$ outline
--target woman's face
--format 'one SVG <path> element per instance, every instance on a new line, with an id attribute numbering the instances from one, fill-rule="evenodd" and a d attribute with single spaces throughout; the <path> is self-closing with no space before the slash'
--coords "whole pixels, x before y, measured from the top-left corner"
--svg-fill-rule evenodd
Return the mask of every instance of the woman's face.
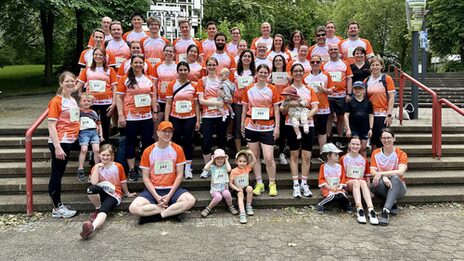
<path id="1" fill-rule="evenodd" d="M 301 80 L 303 78 L 304 74 L 304 69 L 303 67 L 298 65 L 294 67 L 291 73 L 292 73 L 292 78 L 296 80 Z"/>
<path id="2" fill-rule="evenodd" d="M 180 79 L 187 79 L 188 77 L 189 70 L 188 69 L 186 66 L 180 65 L 177 71 L 177 72 Z"/>
<path id="3" fill-rule="evenodd" d="M 103 63 L 104 59 L 105 58 L 103 53 L 102 51 L 97 49 L 97 50 L 94 51 L 93 57 L 95 61 L 95 62 L 100 64 Z"/>
<path id="4" fill-rule="evenodd" d="M 301 34 L 299 33 L 295 33 L 292 39 L 293 43 L 296 44 L 300 44 L 302 39 Z"/>
<path id="5" fill-rule="evenodd" d="M 174 48 L 170 46 L 169 46 L 165 48 L 163 52 L 164 54 L 165 60 L 170 60 L 171 62 L 174 58 Z"/>
<path id="6" fill-rule="evenodd" d="M 215 61 L 211 59 L 207 61 L 207 69 L 209 73 L 211 73 L 215 74 L 215 72 L 217 65 L 216 61 Z"/>
<path id="7" fill-rule="evenodd" d="M 263 81 L 265 82 L 267 80 L 269 76 L 269 72 L 266 68 L 262 67 L 261 67 L 257 73 L 258 79 L 259 81 Z"/>
<path id="8" fill-rule="evenodd" d="M 281 50 L 283 43 L 283 39 L 280 37 L 275 37 L 274 40 L 274 45 L 275 49 L 280 50 Z"/>
<path id="9" fill-rule="evenodd" d="M 379 61 L 373 61 L 370 66 L 371 73 L 380 73 L 381 71 L 382 66 Z"/>
<path id="10" fill-rule="evenodd" d="M 250 64 L 252 61 L 252 54 L 249 52 L 245 52 L 247 53 L 243 53 L 241 61 L 242 61 L 242 64 L 246 65 L 250 65 Z"/>
<path id="11" fill-rule="evenodd" d="M 130 48 L 132 56 L 134 54 L 141 54 L 142 52 L 141 47 L 139 43 L 133 43 Z"/>
<path id="12" fill-rule="evenodd" d="M 195 47 L 194 47 L 190 49 L 187 54 L 189 63 L 193 63 L 197 61 L 198 57 L 198 49 Z"/>
<path id="13" fill-rule="evenodd" d="M 359 153 L 359 151 L 361 147 L 361 141 L 358 139 L 352 139 L 349 144 L 349 147 L 352 152 Z"/>
<path id="14" fill-rule="evenodd" d="M 274 66 L 277 68 L 283 68 L 284 61 L 282 57 L 278 56 L 279 57 L 275 57 L 274 60 Z"/>
<path id="15" fill-rule="evenodd" d="M 355 60 L 358 61 L 365 61 L 365 55 L 362 51 L 358 50 L 356 50 L 354 54 Z"/>
<path id="16" fill-rule="evenodd" d="M 62 82 L 59 83 L 63 90 L 66 90 L 68 92 L 72 92 L 74 89 L 75 84 L 75 80 L 72 76 L 68 75 L 67 75 Z"/>
<path id="17" fill-rule="evenodd" d="M 381 137 L 381 141 L 384 147 L 392 147 L 395 141 L 395 139 L 391 133 L 387 132 L 382 132 Z"/>
<path id="18" fill-rule="evenodd" d="M 134 59 L 133 57 L 132 63 L 131 65 L 134 71 L 137 72 L 142 72 L 144 66 L 144 62 L 143 58 L 139 57 L 135 57 Z"/>

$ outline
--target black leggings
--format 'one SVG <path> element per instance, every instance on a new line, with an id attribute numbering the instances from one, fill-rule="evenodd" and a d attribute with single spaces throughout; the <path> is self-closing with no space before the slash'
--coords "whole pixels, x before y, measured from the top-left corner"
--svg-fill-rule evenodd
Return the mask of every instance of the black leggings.
<path id="1" fill-rule="evenodd" d="M 382 129 L 386 127 L 385 121 L 386 117 L 385 116 L 382 116 L 378 117 L 374 117 L 373 131 L 371 139 L 371 144 L 373 144 L 378 148 L 384 147 L 380 139 Z"/>
<path id="2" fill-rule="evenodd" d="M 350 204 L 348 199 L 345 193 L 338 193 L 334 194 L 331 194 L 329 195 L 320 202 L 317 204 L 321 206 L 330 205 L 334 203 L 336 203 L 340 204 L 343 208 L 348 208 L 346 207 Z"/>
<path id="3" fill-rule="evenodd" d="M 126 124 L 126 149 L 125 153 L 126 155 L 126 159 L 135 159 L 135 151 L 138 134 L 141 136 L 142 149 L 142 153 L 148 146 L 152 145 L 154 141 L 153 136 L 154 126 L 153 119 L 145 119 L 147 120 L 127 121 Z"/>
<path id="4" fill-rule="evenodd" d="M 109 143 L 110 130 L 111 116 L 110 117 L 106 116 L 107 112 L 107 108 L 108 109 L 110 105 L 93 105 L 91 108 L 99 115 L 101 123 L 103 135 L 103 138 L 106 140 L 102 143 Z"/>
<path id="5" fill-rule="evenodd" d="M 55 148 L 52 143 L 48 143 L 49 148 L 51 153 L 51 174 L 49 182 L 49 186 L 48 191 L 53 203 L 53 204 L 56 209 L 61 202 L 61 183 L 63 175 L 66 169 L 71 150 L 81 150 L 79 145 L 77 141 L 71 144 L 67 143 L 60 143 L 60 145 L 66 155 L 64 160 L 57 159 L 55 153 Z"/>
<path id="6" fill-rule="evenodd" d="M 195 127 L 196 121 L 196 117 L 182 119 L 170 116 L 169 117 L 169 121 L 173 124 L 174 130 L 172 141 L 179 145 L 183 148 L 185 154 L 186 160 L 191 161 L 193 158 L 194 145 L 193 142 Z"/>
<path id="7" fill-rule="evenodd" d="M 221 117 L 217 117 L 215 118 L 203 118 L 202 121 L 201 129 L 203 137 L 202 152 L 203 156 L 211 153 L 211 149 L 213 146 L 213 134 L 216 133 L 217 135 L 217 147 L 225 150 L 228 121 L 229 119 L 228 117 L 224 122 Z"/>
<path id="8" fill-rule="evenodd" d="M 286 133 L 285 126 L 286 115 L 283 115 L 281 112 L 280 115 L 280 120 L 279 133 L 279 137 L 277 142 L 279 147 L 279 154 L 284 153 L 285 146 L 287 141 L 286 137 L 287 137 Z"/>
<path id="9" fill-rule="evenodd" d="M 87 194 L 98 194 L 100 195 L 100 199 L 101 205 L 98 211 L 99 213 L 102 212 L 107 214 L 112 210 L 118 205 L 118 200 L 104 191 L 101 187 L 94 185 L 92 185 L 87 188 Z"/>

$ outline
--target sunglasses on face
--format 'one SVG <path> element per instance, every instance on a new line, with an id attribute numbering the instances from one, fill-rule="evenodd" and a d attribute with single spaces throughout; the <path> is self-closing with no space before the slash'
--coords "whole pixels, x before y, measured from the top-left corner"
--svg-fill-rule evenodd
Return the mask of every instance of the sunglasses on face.
<path id="1" fill-rule="evenodd" d="M 314 64 L 319 64 L 322 62 L 320 61 L 312 61 L 309 63 Z"/>
<path id="2" fill-rule="evenodd" d="M 325 34 L 318 34 L 315 36 L 319 37 L 323 37 L 327 35 Z"/>

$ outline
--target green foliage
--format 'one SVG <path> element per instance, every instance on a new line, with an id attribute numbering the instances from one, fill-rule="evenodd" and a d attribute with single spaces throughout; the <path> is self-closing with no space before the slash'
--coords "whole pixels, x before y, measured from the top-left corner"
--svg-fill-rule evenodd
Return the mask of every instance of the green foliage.
<path id="1" fill-rule="evenodd" d="M 456 61 L 448 61 L 444 63 L 441 69 L 444 71 L 442 72 L 460 72 L 464 71 L 464 63 Z"/>
<path id="2" fill-rule="evenodd" d="M 6 66 L 0 69 L 0 82 L 2 82 L 2 86 L 0 89 L 2 97 L 12 96 L 23 93 L 48 93 L 56 91 L 59 83 L 55 82 L 50 86 L 43 86 L 44 78 L 44 65 L 17 65 L 15 66 Z"/>

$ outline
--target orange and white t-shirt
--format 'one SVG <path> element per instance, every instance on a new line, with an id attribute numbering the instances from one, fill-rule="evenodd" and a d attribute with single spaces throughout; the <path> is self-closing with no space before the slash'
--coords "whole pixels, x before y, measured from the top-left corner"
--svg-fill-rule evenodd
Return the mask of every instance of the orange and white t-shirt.
<path id="1" fill-rule="evenodd" d="M 87 67 L 91 67 L 93 59 L 93 55 L 94 49 L 92 48 L 82 51 L 82 52 L 80 56 L 78 64 Z M 116 61 L 114 55 L 110 52 L 112 51 L 106 51 L 106 62 L 108 65 L 109 66 L 116 66 Z"/>
<path id="2" fill-rule="evenodd" d="M 218 100 L 221 84 L 221 80 L 217 77 L 213 79 L 209 78 L 206 76 L 199 80 L 197 84 L 197 90 L 198 94 L 202 94 L 205 100 L 209 100 L 216 101 Z M 202 118 L 213 118 L 222 117 L 222 111 L 223 111 L 228 115 L 228 111 L 225 103 L 221 112 L 220 110 L 218 110 L 217 106 L 212 106 L 202 105 Z"/>
<path id="3" fill-rule="evenodd" d="M 308 53 L 307 58 L 309 60 L 315 55 L 319 55 L 321 58 L 323 63 L 328 62 L 330 59 L 329 52 L 328 54 L 328 49 L 329 49 L 327 44 L 323 46 L 317 45 L 317 44 L 312 46 L 308 49 Z"/>
<path id="4" fill-rule="evenodd" d="M 336 36 L 336 35 L 332 38 L 330 38 L 326 37 L 326 44 L 328 45 L 332 44 L 336 44 L 339 45 L 343 40 L 343 38 L 339 36 Z"/>
<path id="5" fill-rule="evenodd" d="M 251 51 L 252 50 L 256 50 L 257 49 L 257 45 L 259 42 L 263 42 L 266 43 L 267 47 L 267 50 L 271 50 L 273 42 L 273 38 L 271 37 L 267 38 L 257 37 L 258 38 L 254 38 L 250 46 Z"/>
<path id="6" fill-rule="evenodd" d="M 196 85 L 190 83 L 190 84 L 184 87 L 179 91 L 177 92 L 175 97 L 173 98 L 173 94 L 178 88 L 183 85 L 176 80 L 168 84 L 166 95 L 166 99 L 173 99 L 171 105 L 170 116 L 177 118 L 184 119 L 195 117 L 195 103 L 198 99 L 197 89 Z"/>
<path id="7" fill-rule="evenodd" d="M 196 83 L 198 82 L 198 80 L 205 76 L 204 69 L 202 65 L 200 63 L 196 62 L 194 63 L 189 63 L 190 73 L 189 71 L 188 77 L 189 81 Z"/>
<path id="8" fill-rule="evenodd" d="M 238 44 L 239 43 L 235 44 L 231 42 L 229 42 L 226 46 L 226 51 L 230 54 L 235 57 L 237 55 L 238 49 Z"/>
<path id="9" fill-rule="evenodd" d="M 356 61 L 355 60 L 353 53 L 354 49 L 359 46 L 363 47 L 366 51 L 366 57 L 370 57 L 374 55 L 374 52 L 370 43 L 367 39 L 360 38 L 354 41 L 349 39 L 346 39 L 340 44 L 342 57 L 348 64 L 352 64 Z"/>
<path id="10" fill-rule="evenodd" d="M 129 70 L 131 67 L 131 60 L 130 58 L 128 59 L 122 63 L 118 70 L 117 75 L 118 78 L 128 74 Z M 144 67 L 143 69 L 145 74 L 148 75 L 153 75 L 153 70 L 154 70 L 149 60 L 145 59 L 144 63 Z"/>
<path id="11" fill-rule="evenodd" d="M 351 157 L 349 153 L 344 155 L 340 158 L 340 163 L 345 172 L 346 178 L 348 180 L 357 179 L 361 179 L 365 180 L 369 176 L 370 172 L 369 164 L 366 158 L 365 158 L 361 155 L 358 154 L 357 157 Z"/>
<path id="12" fill-rule="evenodd" d="M 59 143 L 73 143 L 77 140 L 80 127 L 79 114 L 80 116 L 80 110 L 74 98 L 65 98 L 59 95 L 57 95 L 51 99 L 48 105 L 49 112 L 48 113 L 48 121 L 56 121 L 56 127 L 58 138 Z M 47 142 L 52 143 L 51 137 Z"/>
<path id="13" fill-rule="evenodd" d="M 98 178 L 99 182 L 105 181 L 109 182 L 115 186 L 115 191 L 110 195 L 113 196 L 118 202 L 118 206 L 121 202 L 121 199 L 123 195 L 122 187 L 121 185 L 125 183 L 127 183 L 127 181 L 125 173 L 124 168 L 120 163 L 114 162 L 113 162 L 111 166 L 107 168 L 103 167 L 98 170 Z M 93 166 L 91 172 L 92 173 L 97 166 Z"/>
<path id="14" fill-rule="evenodd" d="M 231 70 L 236 68 L 236 64 L 235 60 L 233 56 L 226 52 L 225 52 L 221 54 L 215 52 L 210 56 L 216 58 L 218 61 L 218 65 L 216 68 L 216 74 L 219 75 L 220 71 L 224 68 Z M 205 69 L 206 67 L 206 62 L 209 58 L 209 56 L 206 60 L 205 58 Z"/>
<path id="15" fill-rule="evenodd" d="M 108 43 L 105 50 L 109 50 L 115 56 L 116 62 L 116 68 L 119 68 L 122 62 L 126 61 L 125 60 L 130 58 L 131 54 L 130 49 L 126 41 L 120 40 L 121 41 L 116 41 L 113 39 L 108 42 Z"/>
<path id="16" fill-rule="evenodd" d="M 122 39 L 123 37 L 123 40 L 129 43 L 133 41 L 139 41 L 144 38 L 147 37 L 151 36 L 150 35 L 149 33 L 144 31 L 140 32 L 136 32 L 132 30 L 123 34 Z"/>
<path id="17" fill-rule="evenodd" d="M 204 39 L 200 41 L 203 51 L 205 57 L 209 57 L 216 51 L 216 47 L 215 42 L 216 41 L 208 39 Z"/>
<path id="18" fill-rule="evenodd" d="M 327 97 L 334 98 L 344 98 L 346 95 L 347 82 L 347 78 L 353 76 L 350 66 L 346 62 L 339 60 L 335 62 L 334 61 L 330 61 L 322 65 L 322 70 L 330 75 L 333 83 L 335 87 L 333 94 Z"/>
<path id="19" fill-rule="evenodd" d="M 131 88 L 132 87 L 128 87 L 129 81 L 126 74 L 119 80 L 117 90 L 117 94 L 124 95 L 123 103 L 123 107 L 124 115 L 127 121 L 134 121 L 150 119 L 152 118 L 152 105 L 151 100 L 154 93 L 154 89 L 153 85 L 151 81 L 147 76 L 143 75 L 135 78 L 137 82 L 137 84 Z"/>
<path id="20" fill-rule="evenodd" d="M 344 189 L 338 190 L 336 192 L 330 191 L 325 187 L 326 184 L 333 187 L 335 186 L 342 185 L 344 188 L 346 185 L 345 172 L 341 165 L 337 163 L 332 166 L 325 163 L 320 166 L 318 182 L 318 185 L 321 190 L 322 197 L 326 197 L 331 194 L 335 193 L 344 192 Z"/>
<path id="21" fill-rule="evenodd" d="M 102 67 L 96 67 L 93 72 L 90 68 L 86 68 L 82 70 L 78 78 L 78 81 L 84 83 L 86 88 L 86 92 L 90 92 L 95 98 L 93 104 L 96 105 L 111 105 L 113 102 L 113 94 L 112 85 L 116 85 L 118 81 L 115 70 L 110 67 L 106 70 Z"/>
<path id="22" fill-rule="evenodd" d="M 89 39 L 87 47 L 92 48 L 96 47 L 95 46 L 94 37 L 93 38 L 93 33 L 92 33 Z M 111 34 L 107 34 L 109 35 L 105 35 L 105 37 L 104 41 L 108 41 L 113 39 Z"/>
<path id="23" fill-rule="evenodd" d="M 233 103 L 236 104 L 242 104 L 242 99 L 244 90 L 249 86 L 255 82 L 255 78 L 252 74 L 251 70 L 243 70 L 242 75 L 238 75 L 237 71 L 236 71 L 232 74 L 231 75 L 231 80 L 236 86 L 233 99 Z"/>
<path id="24" fill-rule="evenodd" d="M 303 66 L 305 74 L 310 72 L 311 70 L 310 61 L 306 59 L 304 60 L 306 61 L 301 61 L 297 59 L 298 60 L 293 60 L 288 63 L 287 62 L 287 67 L 286 69 L 289 74 L 291 73 L 291 69 L 294 64 L 301 64 Z"/>
<path id="25" fill-rule="evenodd" d="M 182 147 L 172 142 L 165 148 L 159 148 L 158 141 L 144 150 L 140 163 L 140 168 L 143 169 L 149 170 L 150 179 L 155 189 L 171 188 L 176 180 L 177 174 L 177 168 L 183 168 L 183 166 L 186 162 L 185 156 Z"/>
<path id="26" fill-rule="evenodd" d="M 249 105 L 246 114 L 247 116 L 244 124 L 246 129 L 257 131 L 273 131 L 275 126 L 274 111 L 274 105 L 278 105 L 280 102 L 280 95 L 277 91 L 276 87 L 268 83 L 264 88 L 259 88 L 256 83 L 247 87 L 244 92 L 242 99 L 242 103 Z"/>
<path id="27" fill-rule="evenodd" d="M 282 52 L 283 51 L 277 52 L 270 50 L 267 54 L 267 58 L 272 62 L 274 58 L 276 55 L 280 55 L 284 56 L 286 62 L 289 62 L 291 59 L 291 55 L 288 51 Z"/>
<path id="28" fill-rule="evenodd" d="M 395 148 L 395 150 L 388 156 L 383 153 L 383 148 L 378 148 L 372 152 L 371 159 L 371 163 L 370 168 L 376 171 L 381 172 L 387 171 L 398 170 L 398 165 L 406 165 L 407 167 L 408 161 L 408 157 L 406 153 L 399 148 Z M 400 176 L 400 180 L 404 181 L 404 176 Z"/>
<path id="29" fill-rule="evenodd" d="M 285 71 L 283 72 L 272 72 L 269 77 L 269 80 L 270 78 L 272 84 L 276 87 L 279 94 L 281 94 L 284 88 L 286 88 L 289 84 L 289 73 Z"/>
<path id="30" fill-rule="evenodd" d="M 267 56 L 263 58 L 257 57 L 255 57 L 255 68 L 257 69 L 259 65 L 264 64 L 266 64 L 272 72 L 272 61 L 270 61 L 267 57 Z"/>
<path id="31" fill-rule="evenodd" d="M 141 39 L 141 45 L 142 51 L 147 59 L 149 60 L 152 66 L 160 62 L 164 59 L 164 55 L 163 50 L 165 46 L 165 45 L 171 43 L 164 37 L 160 37 L 154 38 L 150 37 L 146 37 Z"/>
<path id="32" fill-rule="evenodd" d="M 193 44 L 196 45 L 199 51 L 199 55 L 203 53 L 203 48 L 200 42 L 197 40 L 190 38 L 189 39 L 177 38 L 178 39 L 174 40 L 173 45 L 175 49 L 176 55 L 176 60 L 179 61 L 187 61 L 187 56 L 186 52 L 188 47 Z"/>
<path id="33" fill-rule="evenodd" d="M 176 80 L 178 76 L 177 73 L 177 65 L 174 63 L 167 65 L 164 63 L 159 63 L 155 65 L 155 66 L 152 77 L 158 81 L 156 88 L 157 86 L 157 96 L 158 102 L 165 103 L 166 101 L 166 92 L 168 84 L 172 81 Z"/>
<path id="34" fill-rule="evenodd" d="M 366 83 L 367 89 L 367 95 L 372 104 L 375 117 L 383 117 L 387 116 L 388 104 L 387 90 L 390 97 L 394 96 L 396 92 L 393 79 L 389 75 L 385 75 L 385 78 L 387 86 L 384 86 L 382 82 L 381 83 L 382 74 L 377 78 L 375 78 L 371 75 Z"/>
<path id="35" fill-rule="evenodd" d="M 333 89 L 334 87 L 332 80 L 329 74 L 325 72 L 320 71 L 319 75 L 315 75 L 311 73 L 305 75 L 304 80 L 303 80 L 305 84 L 312 88 L 315 92 L 317 96 L 319 102 L 317 114 L 330 114 L 330 107 L 327 94 L 323 92 L 319 92 L 319 88 L 317 87 L 321 86 L 325 89 Z"/>
<path id="36" fill-rule="evenodd" d="M 241 169 L 237 167 L 233 169 L 232 170 L 230 174 L 229 180 L 233 183 L 236 187 L 244 189 L 245 187 L 249 185 L 249 173 L 250 173 L 252 169 L 248 164 L 245 168 Z"/>
<path id="37" fill-rule="evenodd" d="M 298 48 L 295 47 L 293 50 L 288 49 L 285 51 L 289 52 L 290 56 L 291 61 L 292 60 L 296 60 L 298 56 Z"/>
<path id="38" fill-rule="evenodd" d="M 295 88 L 299 97 L 307 102 L 307 108 L 310 109 L 319 104 L 319 102 L 316 94 L 313 88 L 306 86 L 306 85 L 298 88 L 293 85 L 293 84 L 289 87 Z M 285 125 L 292 126 L 291 119 L 288 114 L 286 116 Z M 313 125 L 314 127 L 314 122 L 313 118 L 309 119 L 308 120 L 308 125 L 312 127 Z"/>

